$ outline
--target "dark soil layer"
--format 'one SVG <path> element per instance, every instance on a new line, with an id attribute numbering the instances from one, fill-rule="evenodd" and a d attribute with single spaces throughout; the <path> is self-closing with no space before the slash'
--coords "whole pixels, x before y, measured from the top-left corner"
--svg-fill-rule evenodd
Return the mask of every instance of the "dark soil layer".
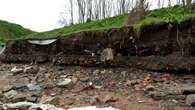
<path id="1" fill-rule="evenodd" d="M 194 56 L 195 51 L 193 47 L 195 43 L 194 37 L 195 33 L 195 19 L 191 19 L 184 22 L 178 23 L 163 23 L 147 25 L 142 27 L 139 32 L 134 30 L 133 27 L 126 27 L 96 31 L 92 31 L 82 32 L 74 34 L 67 36 L 60 36 L 55 39 L 49 39 L 53 42 L 48 43 L 44 43 L 46 40 L 34 39 L 23 39 L 8 41 L 4 50 L 1 54 L 1 60 L 5 62 L 30 62 L 34 61 L 39 62 L 53 62 L 54 64 L 67 65 L 97 66 L 130 66 L 142 67 L 149 70 L 157 70 L 161 71 L 164 70 L 185 71 L 189 71 L 194 70 L 195 64 L 193 63 L 195 59 Z M 115 57 L 115 60 L 111 62 L 101 62 L 99 58 L 99 54 L 103 49 L 109 47 L 115 50 L 115 55 L 120 53 L 123 57 Z M 91 57 L 91 52 L 96 53 L 96 57 Z M 37 43 L 31 43 L 35 41 Z"/>

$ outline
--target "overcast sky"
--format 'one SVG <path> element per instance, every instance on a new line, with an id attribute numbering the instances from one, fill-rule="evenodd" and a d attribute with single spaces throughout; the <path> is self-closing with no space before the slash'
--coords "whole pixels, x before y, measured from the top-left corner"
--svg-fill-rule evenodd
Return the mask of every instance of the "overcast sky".
<path id="1" fill-rule="evenodd" d="M 60 14 L 66 6 L 66 2 L 69 0 L 0 0 L 0 20 L 4 20 L 15 23 L 19 24 L 27 28 L 29 28 L 36 31 L 45 31 L 50 30 L 56 28 L 60 27 L 59 26 L 57 23 Z"/>
<path id="2" fill-rule="evenodd" d="M 59 28 L 60 26 L 57 22 L 59 19 L 60 13 L 64 10 L 69 8 L 68 3 L 69 3 L 68 0 L 0 0 L 0 20 L 4 20 L 22 25 L 23 27 L 28 28 L 35 31 L 46 31 L 51 30 L 55 28 Z M 150 0 L 154 2 L 153 3 L 158 0 Z M 67 13 L 66 11 L 66 13 L 65 16 Z"/>

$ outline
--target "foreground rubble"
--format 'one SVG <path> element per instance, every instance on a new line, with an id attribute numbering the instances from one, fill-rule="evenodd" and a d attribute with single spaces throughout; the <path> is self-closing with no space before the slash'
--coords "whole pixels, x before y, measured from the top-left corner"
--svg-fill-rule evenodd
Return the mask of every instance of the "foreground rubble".
<path id="1" fill-rule="evenodd" d="M 2 105 L 23 103 L 24 102 L 28 104 L 39 105 L 49 105 L 53 107 L 73 110 L 77 110 L 75 107 L 85 107 L 83 108 L 78 108 L 78 110 L 86 110 L 90 109 L 103 108 L 99 110 L 113 110 L 106 107 L 111 107 L 122 110 L 188 110 L 194 106 L 195 106 L 195 85 L 194 87 L 195 79 L 195 75 L 188 73 L 183 73 L 179 74 L 159 72 L 151 72 L 133 68 L 108 68 L 86 67 L 74 66 L 70 67 L 64 66 L 55 66 L 51 64 L 34 65 L 24 64 L 0 64 L 0 76 L 1 74 L 0 83 L 0 101 Z M 12 71 L 18 69 L 20 70 L 20 72 Z M 30 108 L 30 107 L 21 109 L 24 110 Z"/>

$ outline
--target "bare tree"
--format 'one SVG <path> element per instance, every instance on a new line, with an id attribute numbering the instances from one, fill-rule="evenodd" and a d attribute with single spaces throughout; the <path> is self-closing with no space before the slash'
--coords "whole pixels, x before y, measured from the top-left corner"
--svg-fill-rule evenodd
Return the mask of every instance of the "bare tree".
<path id="1" fill-rule="evenodd" d="M 86 0 L 87 8 L 87 13 L 86 11 L 87 17 L 87 22 L 90 22 L 92 19 L 92 0 Z"/>
<path id="2" fill-rule="evenodd" d="M 118 4 L 119 6 L 118 11 L 119 9 L 119 14 L 121 15 L 125 13 L 125 9 L 126 1 L 124 0 L 118 0 Z"/>
<path id="3" fill-rule="evenodd" d="M 104 20 L 106 17 L 106 0 L 100 0 L 101 8 L 101 15 Z"/>
<path id="4" fill-rule="evenodd" d="M 80 23 L 84 23 L 85 21 L 85 17 L 86 13 L 85 12 L 86 8 L 86 4 L 85 0 L 77 0 L 78 8 L 79 17 L 79 21 Z"/>
<path id="5" fill-rule="evenodd" d="M 190 7 L 191 7 L 192 0 L 186 0 L 186 5 Z"/>
<path id="6" fill-rule="evenodd" d="M 71 25 L 74 24 L 73 11 L 73 0 L 69 0 L 70 4 L 70 9 L 71 21 L 70 23 Z"/>

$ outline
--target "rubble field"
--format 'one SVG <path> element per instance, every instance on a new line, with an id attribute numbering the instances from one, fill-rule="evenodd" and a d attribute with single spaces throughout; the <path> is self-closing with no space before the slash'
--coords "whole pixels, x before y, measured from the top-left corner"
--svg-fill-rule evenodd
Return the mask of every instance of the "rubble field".
<path id="1" fill-rule="evenodd" d="M 99 108 L 111 107 L 106 109 L 107 110 L 112 110 L 111 108 L 118 110 L 165 110 L 193 110 L 193 106 L 195 106 L 195 75 L 192 73 L 179 73 L 179 74 L 164 72 L 154 72 L 148 71 L 132 68 L 121 68 L 117 67 L 113 68 L 88 67 L 74 66 L 59 66 L 51 64 L 51 63 L 35 65 L 25 64 L 6 64 L 0 63 L 0 101 L 1 103 L 0 110 L 4 110 L 8 104 L 15 104 L 19 102 L 27 102 L 35 104 L 49 104 L 59 108 L 68 109 L 76 107 L 84 107 L 93 106 Z M 8 110 L 30 110 L 29 106 L 22 105 L 12 109 L 7 106 Z M 57 109 L 46 109 L 49 110 L 59 110 Z M 85 109 L 77 109 L 80 110 L 87 110 Z M 90 109 L 94 109 L 93 107 Z"/>

